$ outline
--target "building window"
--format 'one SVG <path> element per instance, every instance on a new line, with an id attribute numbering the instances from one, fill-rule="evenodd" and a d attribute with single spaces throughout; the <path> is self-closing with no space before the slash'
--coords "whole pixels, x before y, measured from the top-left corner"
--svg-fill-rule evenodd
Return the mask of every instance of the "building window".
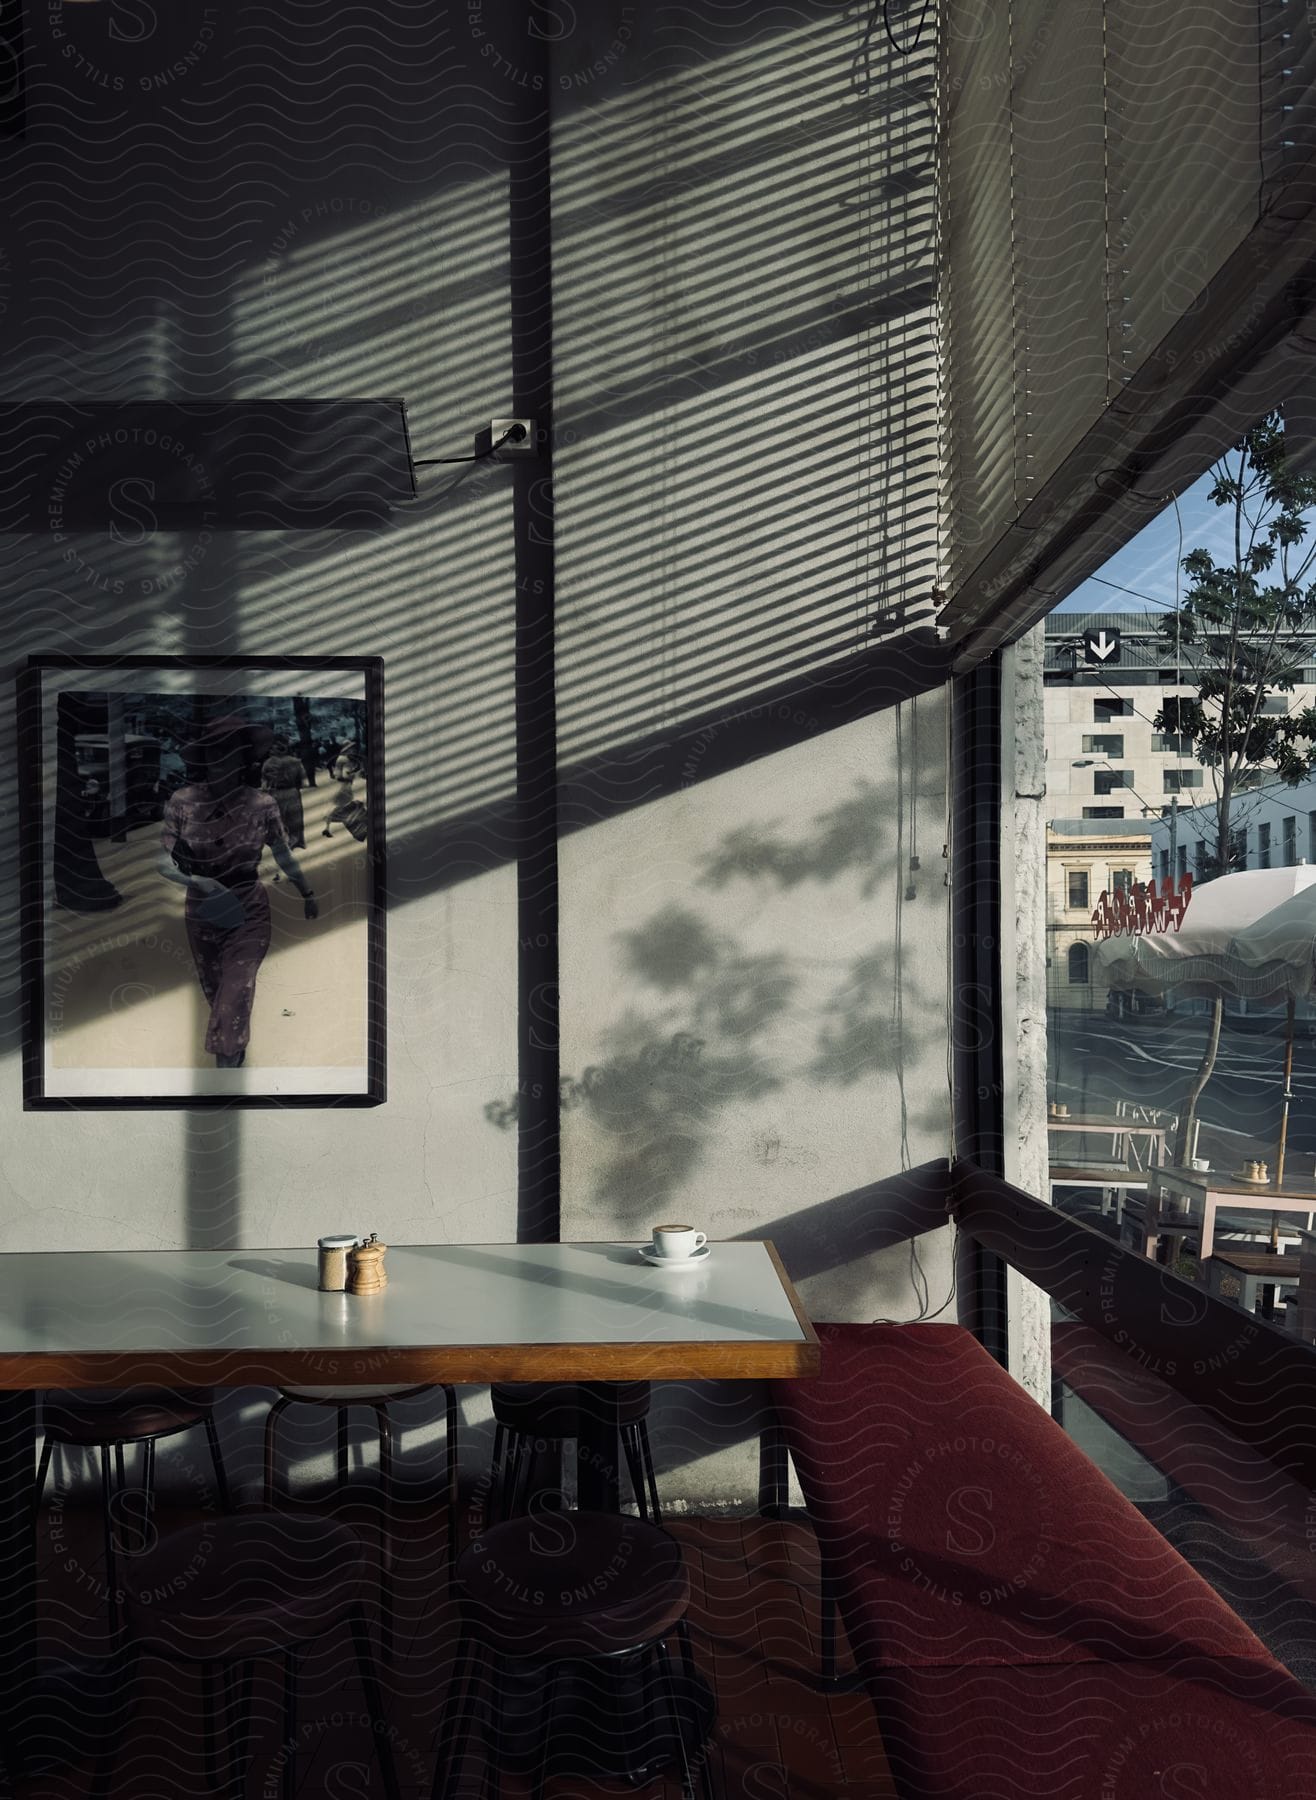
<path id="1" fill-rule="evenodd" d="M 1111 876 L 1111 882 L 1112 892 L 1131 892 L 1134 885 L 1134 873 L 1130 870 L 1113 870 Z"/>
<path id="2" fill-rule="evenodd" d="M 1122 757 L 1124 753 L 1124 738 L 1123 734 L 1098 735 L 1088 734 L 1083 737 L 1082 743 L 1084 755 L 1092 754 L 1112 758 Z"/>
<path id="3" fill-rule="evenodd" d="M 1260 868 L 1269 868 L 1271 864 L 1271 827 L 1269 823 L 1263 822 L 1258 825 L 1258 859 Z"/>
<path id="4" fill-rule="evenodd" d="M 1233 869 L 1243 869 L 1247 867 L 1248 845 L 1248 828 L 1244 826 L 1230 832 L 1230 864 Z"/>
<path id="5" fill-rule="evenodd" d="M 1166 793 L 1177 793 L 1188 790 L 1199 789 L 1203 786 L 1203 771 L 1199 769 L 1176 770 L 1168 769 L 1163 772 L 1163 788 Z"/>
<path id="6" fill-rule="evenodd" d="M 1089 878 L 1087 870 L 1069 870 L 1067 874 L 1067 904 L 1070 909 L 1080 908 L 1085 909 L 1089 907 Z"/>
<path id="7" fill-rule="evenodd" d="M 1118 790 L 1132 787 L 1132 771 L 1124 769 L 1098 769 L 1094 775 L 1094 793 L 1098 795 L 1106 795 Z"/>
<path id="8" fill-rule="evenodd" d="M 1308 840 L 1308 863 L 1316 863 L 1316 810 L 1308 814 L 1309 835 Z"/>
<path id="9" fill-rule="evenodd" d="M 1170 733 L 1153 733 L 1151 740 L 1152 751 L 1187 756 L 1191 756 L 1193 752 L 1193 742 L 1190 736 Z"/>
<path id="10" fill-rule="evenodd" d="M 1082 810 L 1082 817 L 1086 819 L 1121 819 L 1125 817 L 1124 807 L 1090 806 L 1084 806 Z"/>
<path id="11" fill-rule="evenodd" d="M 1168 848 L 1159 851 L 1159 870 L 1161 878 L 1164 879 L 1168 877 L 1170 872 L 1170 854 Z"/>
<path id="12" fill-rule="evenodd" d="M 1115 719 L 1132 716 L 1132 702 L 1124 698 L 1096 698 L 1094 702 L 1094 724 L 1106 724 Z"/>
<path id="13" fill-rule="evenodd" d="M 1183 876 L 1187 873 L 1187 845 L 1177 845 L 1176 850 L 1176 879 Z"/>
<path id="14" fill-rule="evenodd" d="M 1289 867 L 1296 866 L 1297 861 L 1296 840 L 1296 819 L 1292 814 L 1283 819 L 1282 826 L 1283 865 Z"/>
<path id="15" fill-rule="evenodd" d="M 1200 883 L 1206 879 L 1207 859 L 1206 844 L 1204 840 L 1197 840 L 1194 845 L 1194 876 L 1196 881 Z"/>
<path id="16" fill-rule="evenodd" d="M 1089 966 L 1089 947 L 1082 943 L 1075 943 L 1068 948 L 1068 977 L 1070 985 L 1087 985 L 1090 979 Z"/>
<path id="17" fill-rule="evenodd" d="M 1264 716 L 1286 716 L 1290 710 L 1294 696 L 1287 694 L 1278 694 L 1263 698 L 1259 713 Z"/>

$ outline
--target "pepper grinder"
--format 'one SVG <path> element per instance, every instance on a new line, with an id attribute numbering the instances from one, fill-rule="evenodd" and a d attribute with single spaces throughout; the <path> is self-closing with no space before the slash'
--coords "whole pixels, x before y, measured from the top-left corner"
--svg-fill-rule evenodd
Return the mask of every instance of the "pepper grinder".
<path id="1" fill-rule="evenodd" d="M 380 1292 L 387 1286 L 387 1275 L 383 1261 L 388 1246 L 379 1241 L 376 1234 L 371 1233 L 369 1238 L 356 1245 L 348 1254 L 348 1291 L 357 1296 Z"/>

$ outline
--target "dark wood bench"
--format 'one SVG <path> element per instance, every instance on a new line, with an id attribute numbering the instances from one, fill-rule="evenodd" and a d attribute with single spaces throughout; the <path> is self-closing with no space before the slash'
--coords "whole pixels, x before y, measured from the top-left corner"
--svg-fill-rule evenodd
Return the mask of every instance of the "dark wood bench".
<path id="1" fill-rule="evenodd" d="M 818 1326 L 824 1360 L 820 1376 L 779 1385 L 779 1419 L 821 1547 L 825 1596 L 839 1605 L 859 1671 L 877 1710 L 892 1771 L 904 1800 L 1141 1800 L 1176 1795 L 1201 1800 L 1283 1800 L 1316 1795 L 1316 1701 L 970 1334 L 956 1325 Z"/>

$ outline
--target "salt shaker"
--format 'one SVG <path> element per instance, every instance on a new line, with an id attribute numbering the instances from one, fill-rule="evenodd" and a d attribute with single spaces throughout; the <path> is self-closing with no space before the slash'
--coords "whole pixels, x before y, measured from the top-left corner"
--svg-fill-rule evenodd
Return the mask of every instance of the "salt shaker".
<path id="1" fill-rule="evenodd" d="M 348 1272 L 348 1252 L 355 1248 L 359 1240 L 355 1234 L 337 1234 L 321 1237 L 318 1241 L 318 1286 L 321 1291 L 346 1292 Z"/>

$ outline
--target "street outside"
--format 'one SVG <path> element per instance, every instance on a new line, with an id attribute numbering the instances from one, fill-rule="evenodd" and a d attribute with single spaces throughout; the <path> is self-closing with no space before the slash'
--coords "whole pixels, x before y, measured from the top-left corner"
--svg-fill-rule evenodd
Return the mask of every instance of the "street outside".
<path id="1" fill-rule="evenodd" d="M 1071 1114 L 1110 1114 L 1117 1100 L 1171 1117 L 1178 1113 L 1206 1041 L 1210 1018 L 1205 1014 L 1139 1014 L 1121 1021 L 1102 1014 L 1052 1010 L 1048 1015 L 1049 1100 L 1067 1105 Z M 1216 1168 L 1234 1170 L 1248 1157 L 1264 1159 L 1274 1169 L 1283 1087 L 1283 1011 L 1240 1027 L 1225 1019 L 1216 1066 L 1199 1103 L 1199 1152 Z M 1285 1174 L 1311 1176 L 1316 1155 L 1316 1043 L 1300 1023 L 1295 1043 Z"/>

